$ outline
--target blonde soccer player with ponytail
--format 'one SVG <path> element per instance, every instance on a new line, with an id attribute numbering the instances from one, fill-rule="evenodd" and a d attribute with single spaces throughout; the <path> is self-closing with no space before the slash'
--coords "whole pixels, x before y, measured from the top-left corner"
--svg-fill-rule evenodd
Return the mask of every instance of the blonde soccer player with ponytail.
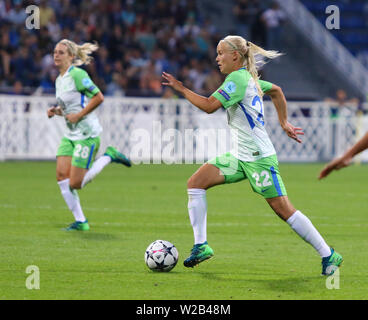
<path id="1" fill-rule="evenodd" d="M 254 191 L 264 197 L 270 206 L 279 217 L 288 223 L 295 232 L 318 252 L 322 259 L 322 274 L 331 276 L 342 261 L 342 257 L 327 245 L 325 241 L 309 219 L 300 211 L 295 209 L 289 200 L 279 171 L 278 162 L 275 149 L 265 129 L 263 101 L 262 97 L 264 93 L 270 96 L 276 108 L 281 126 L 288 136 L 300 143 L 299 135 L 303 134 L 301 128 L 295 127 L 288 122 L 286 101 L 281 88 L 271 83 L 259 80 L 256 63 L 260 63 L 259 57 L 273 59 L 279 56 L 278 52 L 265 50 L 239 36 L 227 36 L 218 43 L 216 61 L 221 72 L 227 76 L 223 84 L 208 98 L 199 95 L 190 90 L 168 73 L 163 73 L 164 84 L 171 87 L 180 93 L 195 106 L 208 113 L 212 113 L 222 107 L 226 109 L 228 122 L 235 146 L 231 152 L 219 156 L 203 165 L 192 175 L 187 184 L 189 217 L 194 231 L 194 245 L 190 255 L 184 262 L 185 267 L 192 267 L 203 261 L 212 257 L 214 253 L 207 242 L 207 211 L 206 190 L 214 186 L 226 183 L 233 183 L 248 179 Z"/>
<path id="2" fill-rule="evenodd" d="M 56 44 L 54 51 L 54 63 L 60 73 L 56 80 L 56 97 L 58 106 L 49 108 L 46 115 L 50 118 L 56 115 L 63 116 L 66 122 L 66 131 L 57 150 L 56 176 L 61 193 L 68 207 L 73 213 L 76 220 L 65 229 L 84 231 L 91 229 L 81 207 L 77 189 L 81 189 L 97 175 L 107 165 L 111 162 L 121 163 L 129 167 L 131 166 L 130 160 L 111 146 L 107 148 L 103 156 L 94 161 L 100 145 L 100 136 L 102 129 L 94 110 L 103 102 L 104 98 L 98 87 L 93 83 L 86 71 L 77 67 L 83 64 L 87 65 L 92 61 L 91 53 L 98 49 L 97 44 L 87 43 L 79 45 L 69 40 L 65 39 Z"/>

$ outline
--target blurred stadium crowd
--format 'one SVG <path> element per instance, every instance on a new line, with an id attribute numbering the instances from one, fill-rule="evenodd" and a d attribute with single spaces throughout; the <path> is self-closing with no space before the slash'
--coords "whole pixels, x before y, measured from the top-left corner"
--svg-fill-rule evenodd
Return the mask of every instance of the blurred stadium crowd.
<path id="1" fill-rule="evenodd" d="M 80 43 L 97 41 L 100 48 L 94 56 L 94 62 L 85 68 L 106 96 L 171 96 L 175 94 L 169 89 L 163 89 L 161 85 L 161 74 L 163 70 L 176 75 L 190 88 L 201 94 L 211 94 L 223 81 L 215 63 L 217 42 L 225 35 L 220 34 L 213 22 L 203 17 L 199 11 L 195 0 L 114 0 L 110 1 L 92 0 L 54 0 L 44 1 L 0 0 L 0 93 L 27 94 L 54 93 L 54 82 L 58 74 L 53 65 L 53 48 L 58 41 L 64 38 Z M 251 35 L 253 26 L 259 31 L 253 35 L 259 37 L 257 44 L 263 44 L 266 40 L 259 14 L 265 9 L 259 0 L 234 0 L 234 18 L 238 23 L 238 29 L 233 31 Z M 25 25 L 26 14 L 25 8 L 32 4 L 38 5 L 40 10 L 40 30 L 26 30 Z M 242 21 L 249 21 L 246 26 Z"/>

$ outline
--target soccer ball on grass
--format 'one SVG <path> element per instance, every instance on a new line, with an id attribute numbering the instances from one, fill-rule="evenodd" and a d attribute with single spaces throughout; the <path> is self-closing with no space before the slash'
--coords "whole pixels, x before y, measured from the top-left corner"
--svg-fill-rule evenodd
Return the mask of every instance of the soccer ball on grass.
<path id="1" fill-rule="evenodd" d="M 168 241 L 162 240 L 156 240 L 150 244 L 147 248 L 145 252 L 145 262 L 149 269 L 156 271 L 167 272 L 173 269 L 177 263 L 178 259 L 178 252 L 176 248 L 173 244 Z"/>

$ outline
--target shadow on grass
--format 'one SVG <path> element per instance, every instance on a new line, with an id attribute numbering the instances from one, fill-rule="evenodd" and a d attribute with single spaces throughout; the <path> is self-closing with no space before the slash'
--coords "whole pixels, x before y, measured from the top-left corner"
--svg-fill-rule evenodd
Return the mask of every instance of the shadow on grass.
<path id="1" fill-rule="evenodd" d="M 71 236 L 77 237 L 81 239 L 97 241 L 110 241 L 118 239 L 117 235 L 105 233 L 100 233 L 92 231 L 83 232 L 77 231 L 70 231 L 72 232 L 67 232 L 73 235 Z"/>
<path id="2" fill-rule="evenodd" d="M 244 286 L 245 289 L 260 288 L 280 293 L 284 292 L 291 293 L 302 293 L 309 292 L 315 288 L 317 282 L 320 282 L 321 288 L 324 288 L 325 284 L 325 278 L 318 275 L 314 276 L 286 277 L 281 276 L 275 279 L 275 275 L 269 274 L 259 274 L 255 275 L 245 274 L 234 274 L 210 272 L 200 272 L 199 275 L 207 281 L 214 281 L 218 283 L 224 282 L 231 287 L 231 283 L 236 283 L 237 286 Z"/>

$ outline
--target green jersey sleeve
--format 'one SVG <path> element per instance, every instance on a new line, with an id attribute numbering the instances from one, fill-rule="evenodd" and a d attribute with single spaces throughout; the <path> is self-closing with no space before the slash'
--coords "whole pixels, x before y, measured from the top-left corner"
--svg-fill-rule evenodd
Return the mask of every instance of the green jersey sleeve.
<path id="1" fill-rule="evenodd" d="M 245 73 L 238 71 L 234 71 L 227 76 L 224 83 L 211 95 L 221 102 L 224 108 L 226 109 L 231 106 L 239 102 L 244 98 L 245 92 L 246 87 L 249 79 Z"/>
<path id="2" fill-rule="evenodd" d="M 273 84 L 270 82 L 265 81 L 261 80 L 258 80 L 258 84 L 259 82 L 260 87 L 263 92 L 264 93 L 270 90 L 271 89 Z"/>
<path id="3" fill-rule="evenodd" d="M 99 92 L 100 92 L 100 90 L 93 82 L 86 71 L 80 68 L 78 68 L 74 67 L 70 72 L 71 75 L 74 80 L 76 87 L 78 91 L 84 94 L 89 98 L 91 98 Z"/>

